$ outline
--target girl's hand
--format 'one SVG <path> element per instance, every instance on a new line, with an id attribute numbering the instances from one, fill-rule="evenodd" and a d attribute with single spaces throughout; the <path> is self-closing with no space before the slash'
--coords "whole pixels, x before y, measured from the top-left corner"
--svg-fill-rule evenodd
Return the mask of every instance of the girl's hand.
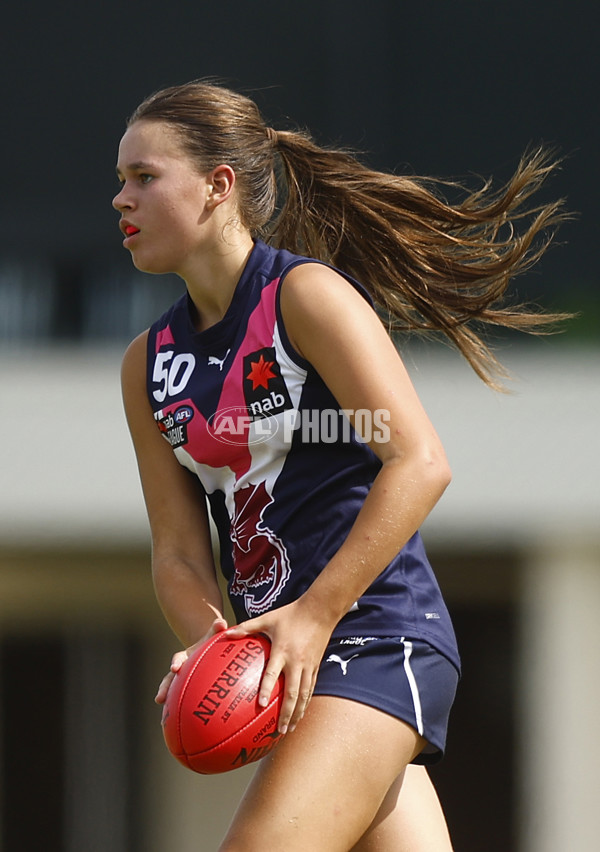
<path id="1" fill-rule="evenodd" d="M 278 728 L 282 734 L 293 730 L 303 716 L 312 696 L 319 667 L 333 628 L 308 613 L 301 597 L 299 600 L 250 620 L 228 630 L 228 636 L 235 638 L 258 633 L 266 634 L 271 642 L 271 653 L 261 683 L 258 700 L 261 706 L 266 706 L 279 676 L 283 672 L 285 680 L 284 697 L 279 719 Z"/>
<path id="2" fill-rule="evenodd" d="M 188 648 L 173 655 L 169 672 L 162 680 L 159 686 L 155 699 L 156 704 L 162 704 L 165 702 L 170 685 L 178 671 L 191 654 L 215 634 L 226 630 L 228 626 L 226 621 L 221 617 L 217 617 L 206 634 L 194 644 Z"/>

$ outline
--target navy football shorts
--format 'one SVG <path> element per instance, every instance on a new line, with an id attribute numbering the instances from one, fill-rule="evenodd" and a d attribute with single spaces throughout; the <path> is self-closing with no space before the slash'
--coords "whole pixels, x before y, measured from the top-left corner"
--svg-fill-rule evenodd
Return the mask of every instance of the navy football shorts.
<path id="1" fill-rule="evenodd" d="M 314 695 L 327 695 L 351 699 L 378 709 L 392 715 L 409 724 L 428 741 L 426 747 L 412 762 L 420 764 L 431 764 L 440 760 L 444 754 L 449 714 L 455 696 L 459 675 L 454 665 L 426 642 L 402 637 L 359 637 L 336 638 L 329 643 L 319 669 Z"/>

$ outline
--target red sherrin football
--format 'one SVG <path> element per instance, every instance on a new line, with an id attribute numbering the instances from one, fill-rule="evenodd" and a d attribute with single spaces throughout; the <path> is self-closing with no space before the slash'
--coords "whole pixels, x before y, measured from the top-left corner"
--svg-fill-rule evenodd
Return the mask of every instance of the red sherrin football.
<path id="1" fill-rule="evenodd" d="M 271 750 L 280 739 L 277 724 L 283 696 L 283 675 L 280 676 L 267 707 L 258 706 L 258 690 L 265 665 L 270 653 L 270 640 L 260 633 L 240 638 L 231 638 L 218 632 L 190 656 L 173 679 L 163 708 L 162 721 L 164 738 L 170 752 L 185 766 L 201 774 L 214 774 L 229 771 L 257 760 Z"/>

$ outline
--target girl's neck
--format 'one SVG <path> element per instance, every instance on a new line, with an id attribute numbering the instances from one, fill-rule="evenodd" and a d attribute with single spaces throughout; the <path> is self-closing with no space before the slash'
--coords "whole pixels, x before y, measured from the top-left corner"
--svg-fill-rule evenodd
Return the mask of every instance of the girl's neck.
<path id="1" fill-rule="evenodd" d="M 197 331 L 203 331 L 222 320 L 231 302 L 236 288 L 254 245 L 251 235 L 247 230 L 236 230 L 235 233 L 227 232 L 226 237 L 214 245 L 212 249 L 204 253 L 200 262 L 195 264 L 192 272 L 183 276 L 190 296 L 196 310 L 195 324 Z"/>

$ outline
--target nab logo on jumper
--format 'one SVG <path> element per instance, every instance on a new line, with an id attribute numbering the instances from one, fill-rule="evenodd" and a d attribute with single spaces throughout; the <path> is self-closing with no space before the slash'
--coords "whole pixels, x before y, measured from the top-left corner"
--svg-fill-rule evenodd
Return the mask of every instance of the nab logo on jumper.
<path id="1" fill-rule="evenodd" d="M 266 347 L 243 357 L 243 370 L 244 380 L 243 387 L 244 397 L 249 416 L 254 420 L 274 416 L 292 407 L 288 391 L 276 360 L 275 347 Z"/>

